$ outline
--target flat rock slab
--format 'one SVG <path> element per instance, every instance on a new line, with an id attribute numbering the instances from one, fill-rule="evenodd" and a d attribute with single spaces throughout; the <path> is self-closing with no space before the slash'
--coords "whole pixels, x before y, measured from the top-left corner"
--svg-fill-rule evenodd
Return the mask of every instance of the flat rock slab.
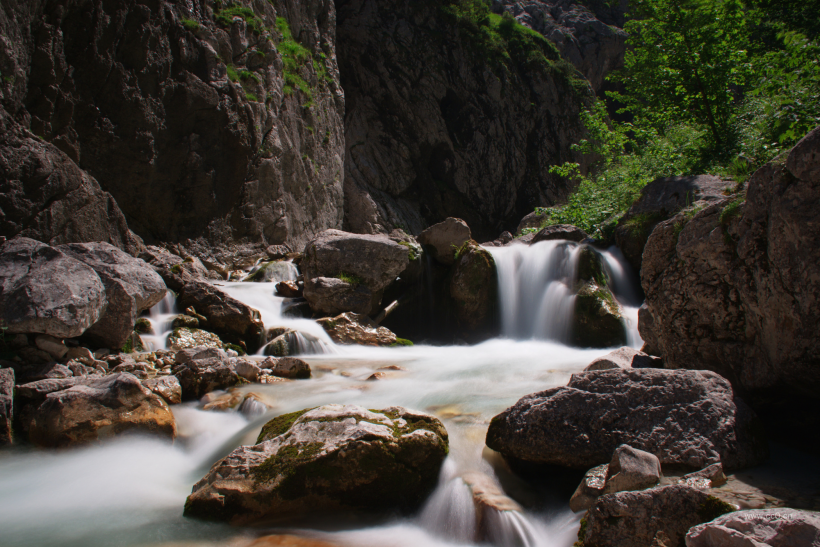
<path id="1" fill-rule="evenodd" d="M 711 371 L 644 369 L 618 370 L 575 373 L 567 385 L 526 396 L 492 420 L 487 435 L 487 445 L 507 457 L 528 462 L 586 469 L 609 462 L 618 445 L 626 444 L 657 456 L 662 464 L 678 465 L 698 469 L 721 460 L 725 468 L 736 469 L 760 464 L 768 457 L 768 447 L 755 414 L 740 399 L 736 398 L 728 381 Z"/>
<path id="2" fill-rule="evenodd" d="M 240 447 L 214 465 L 208 474 L 195 485 L 185 505 L 184 516 L 242 524 L 262 523 L 309 515 L 345 512 L 353 510 L 380 511 L 393 509 L 412 510 L 417 508 L 436 485 L 440 467 L 448 451 L 448 435 L 439 419 L 396 406 L 381 410 L 369 410 L 353 405 L 327 405 L 278 417 L 264 425 L 256 445 Z"/>
<path id="3" fill-rule="evenodd" d="M 786 508 L 740 511 L 727 514 L 707 523 L 696 526 L 690 529 L 686 536 L 686 547 L 820 547 L 820 514 L 812 512 Z"/>

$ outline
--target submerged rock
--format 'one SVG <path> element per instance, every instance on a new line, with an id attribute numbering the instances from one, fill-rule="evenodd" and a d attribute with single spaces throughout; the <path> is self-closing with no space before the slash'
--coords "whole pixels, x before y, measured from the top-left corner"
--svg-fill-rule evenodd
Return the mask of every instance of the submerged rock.
<path id="1" fill-rule="evenodd" d="M 322 407 L 281 416 L 269 422 L 263 428 L 256 445 L 240 447 L 214 465 L 208 474 L 195 485 L 185 504 L 184 516 L 243 525 L 286 520 L 297 516 L 345 512 L 350 510 L 381 511 L 392 509 L 411 510 L 417 508 L 436 484 L 440 467 L 448 451 L 448 437 L 443 425 L 434 417 L 397 407 L 374 411 L 351 405 L 327 405 Z"/>
<path id="2" fill-rule="evenodd" d="M 173 369 L 173 373 L 178 379 L 181 386 L 183 400 L 198 399 L 207 393 L 219 389 L 225 389 L 243 381 L 236 373 L 228 356 L 223 350 L 216 348 L 203 348 L 199 347 L 177 351 L 175 359 L 176 363 Z"/>
<path id="3" fill-rule="evenodd" d="M 624 444 L 656 455 L 662 464 L 680 465 L 697 469 L 719 461 L 727 468 L 736 469 L 756 465 L 768 459 L 768 447 L 757 417 L 734 393 L 729 382 L 711 371 L 696 371 L 649 369 L 619 369 L 573 374 L 567 386 L 554 388 L 524 397 L 513 406 L 492 419 L 487 434 L 487 445 L 507 457 L 528 462 L 586 469 L 608 462 L 619 445 Z"/>
<path id="4" fill-rule="evenodd" d="M 293 357 L 282 357 L 276 360 L 269 358 L 261 363 L 263 367 L 271 370 L 271 375 L 278 377 L 290 379 L 306 379 L 311 377 L 311 369 L 308 363 L 300 359 Z"/>
<path id="5" fill-rule="evenodd" d="M 106 308 L 105 288 L 97 273 L 89 266 L 43 243 L 26 238 L 15 238 L 0 245 L 0 317 L 7 328 L 7 333 L 43 333 L 60 339 L 77 337 L 99 320 Z"/>
<path id="6" fill-rule="evenodd" d="M 385 327 L 379 326 L 366 315 L 350 313 L 344 313 L 332 318 L 325 318 L 317 321 L 324 329 L 335 343 L 342 344 L 354 344 L 376 346 L 390 346 L 396 343 L 396 335 Z"/>
<path id="7" fill-rule="evenodd" d="M 165 402 L 158 396 L 142 385 L 139 380 L 129 373 L 119 373 L 96 379 L 90 379 L 69 388 L 48 393 L 34 413 L 29 430 L 29 440 L 36 445 L 46 447 L 63 447 L 94 442 L 124 433 L 148 433 L 173 439 L 176 435 L 176 427 L 173 415 Z"/>
<path id="8" fill-rule="evenodd" d="M 430 246 L 433 250 L 433 257 L 440 263 L 446 265 L 454 264 L 456 252 L 466 243 L 471 240 L 471 231 L 466 222 L 458 218 L 448 217 L 448 218 L 424 230 L 417 238 L 420 244 Z"/>
<path id="9" fill-rule="evenodd" d="M 62 252 L 86 264 L 96 272 L 105 286 L 107 306 L 100 320 L 89 328 L 84 335 L 103 347 L 122 348 L 133 330 L 139 314 L 155 305 L 165 296 L 166 288 L 164 281 L 145 261 L 131 256 L 111 244 L 102 242 L 74 243 L 56 247 Z"/>
<path id="10" fill-rule="evenodd" d="M 598 285 L 595 281 L 589 281 L 583 285 L 576 295 L 574 313 L 572 323 L 572 333 L 571 340 L 573 345 L 581 347 L 608 347 L 624 345 L 627 341 L 626 330 L 620 308 L 613 295 L 607 287 Z"/>
<path id="11" fill-rule="evenodd" d="M 579 533 L 579 539 L 585 547 L 672 547 L 682 545 L 688 530 L 695 525 L 712 520 L 720 515 L 735 510 L 732 506 L 699 490 L 682 485 L 672 485 L 653 488 L 637 492 L 620 492 L 600 497 L 586 514 L 585 525 Z"/>
<path id="12" fill-rule="evenodd" d="M 815 512 L 786 508 L 739 511 L 723 515 L 709 522 L 692 527 L 686 535 L 686 547 L 820 547 L 820 515 Z"/>

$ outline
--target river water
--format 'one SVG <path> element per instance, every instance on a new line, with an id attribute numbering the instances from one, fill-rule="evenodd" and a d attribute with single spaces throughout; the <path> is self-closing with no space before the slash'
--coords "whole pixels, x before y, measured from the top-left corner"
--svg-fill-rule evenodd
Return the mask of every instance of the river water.
<path id="1" fill-rule="evenodd" d="M 441 418 L 450 434 L 451 452 L 442 470 L 439 486 L 419 514 L 329 529 L 297 531 L 349 546 L 401 547 L 475 545 L 475 514 L 468 490 L 460 476 L 477 471 L 495 478 L 503 471 L 500 459 L 483 445 L 489 419 L 527 394 L 567 383 L 570 375 L 610 350 L 567 347 L 577 246 L 563 242 L 545 242 L 533 245 L 489 249 L 498 265 L 503 336 L 474 346 L 423 346 L 384 348 L 335 345 L 314 321 L 283 317 L 282 310 L 288 301 L 274 295 L 273 283 L 217 283 L 224 291 L 259 310 L 266 326 L 286 326 L 304 333 L 310 354 L 301 356 L 313 367 L 312 380 L 249 385 L 240 389 L 254 393 L 272 408 L 270 415 L 250 421 L 239 412 L 202 411 L 195 402 L 173 407 L 180 435 L 174 444 L 150 438 L 122 438 L 97 446 L 60 451 L 7 450 L 0 452 L 0 547 L 175 545 L 228 545 L 238 535 L 260 533 L 181 518 L 183 504 L 193 485 L 214 462 L 240 444 L 252 443 L 265 420 L 270 416 L 329 403 L 356 404 L 372 409 L 398 405 L 429 412 Z M 491 544 L 500 546 L 569 547 L 575 539 L 580 515 L 572 515 L 565 502 L 535 501 L 525 511 L 497 513 L 492 522 Z M 614 251 L 603 254 L 618 299 L 628 320 L 630 345 L 641 345 L 635 326 L 639 302 L 636 289 L 622 258 Z M 169 330 L 168 321 L 175 311 L 172 297 L 152 309 L 152 321 L 158 331 Z M 372 373 L 391 364 L 404 369 L 388 371 L 381 381 L 366 381 Z M 156 348 L 163 347 L 164 335 L 144 338 Z"/>

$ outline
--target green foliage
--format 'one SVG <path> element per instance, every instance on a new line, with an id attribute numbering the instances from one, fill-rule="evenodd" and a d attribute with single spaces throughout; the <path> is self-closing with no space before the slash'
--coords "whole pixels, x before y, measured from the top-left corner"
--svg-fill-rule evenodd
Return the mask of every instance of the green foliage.
<path id="1" fill-rule="evenodd" d="M 303 46 L 293 36 L 288 21 L 283 17 L 277 17 L 276 26 L 281 36 L 276 47 L 282 57 L 284 68 L 283 74 L 285 82 L 284 91 L 285 95 L 292 95 L 296 89 L 301 90 L 306 96 L 308 100 L 307 106 L 312 106 L 313 96 L 311 87 L 304 79 L 301 74 L 301 69 L 309 64 L 312 65 L 319 81 L 331 82 L 332 78 L 328 73 L 325 64 L 326 55 L 320 53 L 317 59 L 312 59 L 310 50 Z"/>
<path id="2" fill-rule="evenodd" d="M 660 131 L 674 123 L 684 122 L 701 124 L 708 127 L 715 142 L 722 143 L 726 129 L 733 118 L 735 97 L 732 89 L 745 84 L 751 72 L 746 50 L 746 25 L 743 7 L 739 0 L 635 0 L 630 7 L 631 20 L 626 23 L 625 29 L 630 35 L 623 70 L 617 76 L 627 90 L 623 94 L 612 93 L 635 116 Z"/>
<path id="3" fill-rule="evenodd" d="M 235 82 L 239 82 L 240 78 L 239 74 L 235 68 L 232 64 L 227 64 L 226 69 L 227 75 L 230 81 Z"/>
<path id="4" fill-rule="evenodd" d="M 720 215 L 719 220 L 722 226 L 727 226 L 733 218 L 741 214 L 742 210 L 741 206 L 745 201 L 745 196 L 738 196 L 728 204 L 724 208 Z"/>
<path id="5" fill-rule="evenodd" d="M 417 260 L 421 257 L 421 252 L 418 246 L 406 241 L 402 241 L 398 244 L 404 246 L 408 249 L 408 257 L 411 263 Z"/>
<path id="6" fill-rule="evenodd" d="M 182 18 L 181 20 L 184 27 L 190 31 L 195 32 L 200 29 L 200 23 L 192 19 Z"/>
<path id="7" fill-rule="evenodd" d="M 214 20 L 222 26 L 230 28 L 235 17 L 240 17 L 245 21 L 249 29 L 255 34 L 260 34 L 267 29 L 262 19 L 256 15 L 252 9 L 241 6 L 232 6 L 225 8 L 221 8 L 221 4 L 214 4 Z"/>
<path id="8" fill-rule="evenodd" d="M 391 347 L 406 346 L 412 346 L 414 345 L 412 341 L 406 339 L 400 338 L 397 337 L 395 343 L 391 344 Z"/>
<path id="9" fill-rule="evenodd" d="M 254 94 L 250 92 L 246 91 L 245 94 L 246 99 L 249 101 L 255 102 L 259 102 L 257 96 Z"/>

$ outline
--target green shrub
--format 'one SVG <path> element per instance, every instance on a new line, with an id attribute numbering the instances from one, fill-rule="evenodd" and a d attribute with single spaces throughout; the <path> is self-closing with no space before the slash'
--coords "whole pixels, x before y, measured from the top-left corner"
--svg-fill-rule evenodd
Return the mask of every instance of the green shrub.
<path id="1" fill-rule="evenodd" d="M 354 274 L 349 273 L 345 272 L 341 272 L 335 277 L 349 284 L 354 285 L 359 285 L 364 284 L 364 280 L 360 277 Z"/>
<path id="2" fill-rule="evenodd" d="M 200 23 L 192 19 L 182 18 L 182 23 L 185 28 L 192 32 L 197 32 L 200 28 Z"/>
<path id="3" fill-rule="evenodd" d="M 412 341 L 406 339 L 400 338 L 397 337 L 395 343 L 391 344 L 391 347 L 406 346 L 412 346 L 414 345 Z"/>

